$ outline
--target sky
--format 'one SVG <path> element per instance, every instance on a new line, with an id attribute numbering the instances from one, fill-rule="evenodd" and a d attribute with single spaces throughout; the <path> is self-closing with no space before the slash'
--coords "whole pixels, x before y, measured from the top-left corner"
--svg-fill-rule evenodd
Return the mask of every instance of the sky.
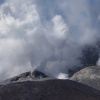
<path id="1" fill-rule="evenodd" d="M 82 55 L 82 47 L 86 45 L 90 45 L 95 43 L 100 37 L 100 4 L 100 0 L 0 0 L 0 80 L 9 78 L 10 77 L 17 75 L 24 72 L 37 69 L 52 77 L 61 78 L 68 78 L 68 70 L 74 68 L 72 67 L 76 67 L 83 66 L 82 65 L 79 59 Z"/>

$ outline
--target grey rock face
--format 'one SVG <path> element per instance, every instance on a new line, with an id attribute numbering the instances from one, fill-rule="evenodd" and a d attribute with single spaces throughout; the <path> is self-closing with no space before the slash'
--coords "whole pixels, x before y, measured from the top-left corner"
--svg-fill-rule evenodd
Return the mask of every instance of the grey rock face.
<path id="1" fill-rule="evenodd" d="M 68 80 L 59 80 L 55 79 L 49 80 L 50 79 L 43 81 L 30 81 L 10 84 L 5 85 L 1 85 L 0 88 L 0 100 L 81 100 L 79 99 L 84 100 L 100 100 L 100 91 L 94 89 L 85 85 L 83 85 L 83 84 Z"/>
<path id="2" fill-rule="evenodd" d="M 100 66 L 91 66 L 89 67 L 83 68 L 83 69 L 75 73 L 70 79 L 71 80 L 72 80 L 83 83 L 92 87 L 100 90 Z"/>

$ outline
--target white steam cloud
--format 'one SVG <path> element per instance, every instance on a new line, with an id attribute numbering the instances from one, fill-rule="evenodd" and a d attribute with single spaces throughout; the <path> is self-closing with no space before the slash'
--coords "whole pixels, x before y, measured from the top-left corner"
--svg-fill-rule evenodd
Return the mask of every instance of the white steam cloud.
<path id="1" fill-rule="evenodd" d="M 97 36 L 98 38 L 99 36 L 98 30 L 95 22 L 95 26 L 93 26 L 93 21 L 97 19 L 99 24 L 99 15 L 98 13 L 97 18 L 92 18 L 91 9 L 91 5 L 90 7 L 91 0 L 59 0 L 9 0 L 5 0 L 4 2 L 0 4 L 0 79 L 3 79 L 11 77 L 20 73 L 34 69 L 38 69 L 50 76 L 60 78 L 67 78 L 68 76 L 68 69 L 74 67 L 81 66 L 81 63 L 79 59 L 82 55 L 81 54 L 81 47 L 86 44 L 90 44 L 94 42 Z M 94 1 L 98 2 L 97 0 Z"/>

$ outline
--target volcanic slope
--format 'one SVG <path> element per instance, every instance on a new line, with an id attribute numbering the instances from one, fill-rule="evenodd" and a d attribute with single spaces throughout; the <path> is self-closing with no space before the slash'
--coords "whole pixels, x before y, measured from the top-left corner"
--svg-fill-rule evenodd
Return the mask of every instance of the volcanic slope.
<path id="1" fill-rule="evenodd" d="M 100 66 L 90 66 L 85 68 L 84 68 L 74 74 L 70 79 L 71 80 L 76 81 L 82 83 L 83 83 L 96 89 L 100 90 Z"/>
<path id="2" fill-rule="evenodd" d="M 84 85 L 80 83 L 69 80 L 65 80 L 51 79 L 46 79 L 48 80 L 38 81 L 40 80 L 36 81 L 30 81 L 18 82 L 5 85 L 1 85 L 0 88 L 0 100 L 81 100 L 79 99 L 84 100 L 100 100 L 100 91 L 92 88 L 86 85 Z"/>

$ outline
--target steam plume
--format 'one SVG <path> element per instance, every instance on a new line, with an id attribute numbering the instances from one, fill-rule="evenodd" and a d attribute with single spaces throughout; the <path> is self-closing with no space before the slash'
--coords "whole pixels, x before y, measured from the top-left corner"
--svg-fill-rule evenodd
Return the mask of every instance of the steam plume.
<path id="1" fill-rule="evenodd" d="M 63 76 L 60 76 L 66 78 L 68 73 L 68 69 L 72 69 L 77 67 L 82 66 L 82 64 L 79 58 L 83 57 L 82 56 L 82 50 L 83 46 L 88 45 L 94 44 L 96 41 L 96 39 L 100 37 L 99 32 L 100 17 L 99 12 L 99 7 L 100 1 L 96 0 L 60 0 L 62 1 L 56 0 L 6 0 L 2 2 L 1 1 L 0 8 L 0 79 L 2 79 L 10 77 L 16 75 L 25 71 L 31 70 L 38 69 L 50 76 L 57 77 L 59 78 L 59 74 Z"/>

